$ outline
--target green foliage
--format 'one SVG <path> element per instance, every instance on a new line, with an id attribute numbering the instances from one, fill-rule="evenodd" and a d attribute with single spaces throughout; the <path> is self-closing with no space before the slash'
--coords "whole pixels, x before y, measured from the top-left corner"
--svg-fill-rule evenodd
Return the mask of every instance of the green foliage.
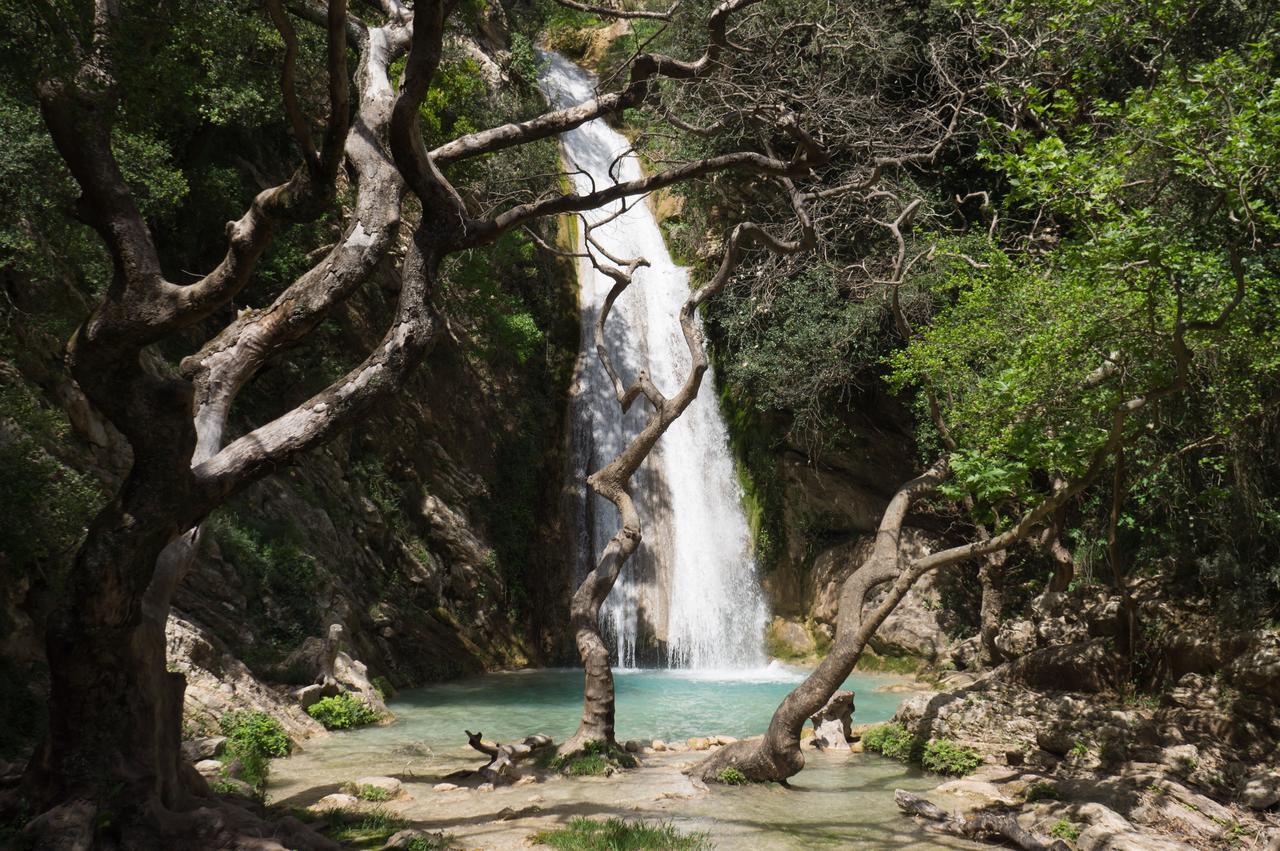
<path id="1" fill-rule="evenodd" d="M 949 739 L 931 739 L 924 747 L 920 757 L 921 764 L 925 769 L 936 773 L 953 776 L 963 776 L 972 772 L 982 763 L 982 758 L 975 749 L 959 745 Z"/>
<path id="2" fill-rule="evenodd" d="M 1024 798 L 1028 803 L 1043 800 L 1057 800 L 1061 797 L 1058 789 L 1056 785 L 1050 782 L 1044 781 L 1039 781 L 1028 786 L 1024 793 Z"/>
<path id="3" fill-rule="evenodd" d="M 290 750 L 290 742 L 280 722 L 265 713 L 246 710 L 237 710 L 222 716 L 219 722 L 222 733 L 227 737 L 227 758 L 239 760 L 243 767 L 242 779 L 257 790 L 261 790 L 265 783 L 269 769 L 269 759 L 287 756 Z"/>
<path id="4" fill-rule="evenodd" d="M 717 781 L 723 784 L 730 785 L 744 785 L 750 782 L 746 775 L 736 767 L 730 766 L 721 770 L 716 777 Z"/>
<path id="5" fill-rule="evenodd" d="M 864 733 L 861 740 L 865 750 L 881 753 L 885 757 L 903 762 L 913 762 L 919 760 L 924 743 L 906 730 L 903 726 L 893 723 L 876 726 Z"/>
<path id="6" fill-rule="evenodd" d="M 613 818 L 601 821 L 575 816 L 562 828 L 540 831 L 532 837 L 536 844 L 545 845 L 564 851 L 644 851 L 649 848 L 655 851 L 701 851 L 713 847 L 705 833 L 684 834 L 669 823 L 654 823 Z"/>
<path id="7" fill-rule="evenodd" d="M 357 696 L 349 692 L 345 692 L 338 695 L 322 698 L 307 709 L 308 714 L 319 722 L 327 729 L 347 729 L 377 722 L 380 718 L 376 711 Z"/>
<path id="8" fill-rule="evenodd" d="M 47 712 L 46 699 L 33 688 L 44 676 L 35 665 L 22 665 L 6 657 L 0 657 L 0 677 L 8 686 L 0 691 L 0 758 L 11 759 L 27 755 L 47 729 Z"/>
<path id="9" fill-rule="evenodd" d="M 1081 827 L 1064 819 L 1059 819 L 1050 829 L 1050 835 L 1063 840 L 1074 841 L 1078 839 L 1082 831 Z"/>
<path id="10" fill-rule="evenodd" d="M 290 528 L 283 528 L 259 521 L 256 525 L 246 522 L 237 508 L 224 508 L 210 515 L 205 526 L 213 535 L 223 556 L 236 567 L 249 588 L 250 613 L 259 626 L 260 633 L 274 646 L 293 648 L 308 636 L 318 634 L 321 626 L 316 600 L 318 572 L 315 558 L 304 550 L 297 541 L 299 533 Z"/>
<path id="11" fill-rule="evenodd" d="M 105 499 L 99 483 L 53 453 L 72 438 L 66 417 L 36 397 L 29 386 L 10 373 L 0 361 L 0 517 L 0 561 L 19 571 L 61 569 L 68 563 L 88 523 Z"/>

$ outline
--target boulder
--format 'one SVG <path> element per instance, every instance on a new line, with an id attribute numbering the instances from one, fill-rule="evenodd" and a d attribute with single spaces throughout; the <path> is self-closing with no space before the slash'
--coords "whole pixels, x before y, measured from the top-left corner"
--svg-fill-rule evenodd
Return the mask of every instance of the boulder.
<path id="1" fill-rule="evenodd" d="M 704 737 L 693 737 L 688 739 L 686 743 L 689 750 L 698 751 L 703 751 L 709 749 L 711 743 L 709 739 Z"/>
<path id="2" fill-rule="evenodd" d="M 716 745 L 723 746 L 732 744 L 738 741 L 735 737 L 723 735 L 718 735 L 713 738 Z"/>
<path id="3" fill-rule="evenodd" d="M 1252 809 L 1259 810 L 1267 809 L 1280 802 L 1280 771 L 1269 770 L 1253 774 L 1245 780 L 1240 796 L 1241 802 Z"/>
<path id="4" fill-rule="evenodd" d="M 325 697 L 335 696 L 340 693 L 340 689 L 335 682 L 326 684 L 311 684 L 298 689 L 293 692 L 293 696 L 301 709 L 305 711 Z"/>
<path id="5" fill-rule="evenodd" d="M 656 739 L 652 741 L 651 747 L 654 752 L 663 752 L 668 750 L 668 745 L 664 740 Z"/>
<path id="6" fill-rule="evenodd" d="M 215 758 L 221 755 L 225 750 L 227 739 L 221 735 L 194 739 L 183 742 L 182 749 L 184 757 L 193 764 L 201 761 Z"/>
<path id="7" fill-rule="evenodd" d="M 814 746 L 820 749 L 837 748 L 846 748 L 852 737 L 851 721 L 854 710 L 854 691 L 838 690 L 831 697 L 826 704 L 811 717 L 814 731 L 812 742 Z"/>
<path id="8" fill-rule="evenodd" d="M 358 799 L 352 795 L 341 793 L 333 793 L 323 797 L 313 804 L 309 809 L 316 812 L 337 809 L 346 809 L 358 806 Z"/>
<path id="9" fill-rule="evenodd" d="M 1074 692 L 1099 693 L 1115 685 L 1119 669 L 1118 656 L 1108 645 L 1105 639 L 1092 639 L 1087 641 L 1035 650 L 1010 662 L 1003 674 L 1008 678 L 1039 689 Z"/>
<path id="10" fill-rule="evenodd" d="M 197 772 L 208 780 L 213 779 L 217 779 L 221 777 L 224 765 L 221 761 L 214 759 L 205 759 L 195 762 L 194 767 Z"/>
<path id="11" fill-rule="evenodd" d="M 1031 621 L 1023 620 L 1013 620 L 1003 624 L 993 642 L 1006 659 L 1016 659 L 1027 654 L 1037 647 L 1037 635 L 1035 626 Z"/>

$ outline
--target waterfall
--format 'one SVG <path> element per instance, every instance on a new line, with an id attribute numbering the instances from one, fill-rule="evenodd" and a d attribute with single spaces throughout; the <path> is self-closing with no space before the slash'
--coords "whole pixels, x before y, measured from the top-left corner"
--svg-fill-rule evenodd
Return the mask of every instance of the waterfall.
<path id="1" fill-rule="evenodd" d="M 695 401 L 670 427 L 633 480 L 633 491 L 643 526 L 643 542 L 624 569 L 602 611 L 603 628 L 622 668 L 649 661 L 687 669 L 742 669 L 765 664 L 762 640 L 767 617 L 725 425 L 716 398 L 713 372 L 707 370 Z M 625 213 L 594 231 L 592 236 L 613 255 L 621 259 L 646 258 L 651 266 L 637 270 L 632 283 L 612 309 L 606 328 L 607 343 L 626 384 L 645 368 L 665 395 L 672 396 L 689 371 L 689 354 L 678 323 L 679 309 L 690 293 L 687 270 L 674 264 L 646 201 L 632 198 Z M 605 500 L 586 491 L 585 476 L 613 458 L 644 423 L 649 411 L 642 399 L 623 417 L 593 346 L 593 325 L 612 281 L 583 260 L 579 260 L 582 354 L 573 392 L 571 469 L 576 483 L 577 567 L 579 578 L 591 568 L 618 527 L 616 509 Z M 583 193 L 641 176 L 641 168 L 626 139 L 599 119 L 560 135 L 576 191 Z M 545 54 L 539 84 L 556 107 L 575 105 L 595 96 L 596 78 L 558 54 Z M 587 213 L 587 221 L 598 222 L 619 211 L 617 204 Z"/>

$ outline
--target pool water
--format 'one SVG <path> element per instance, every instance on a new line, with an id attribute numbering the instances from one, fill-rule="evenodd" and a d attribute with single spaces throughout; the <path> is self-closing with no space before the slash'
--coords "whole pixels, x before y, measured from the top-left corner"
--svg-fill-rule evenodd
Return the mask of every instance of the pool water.
<path id="1" fill-rule="evenodd" d="M 479 768 L 485 758 L 468 748 L 464 730 L 481 731 L 488 740 L 510 741 L 541 732 L 561 741 L 574 732 L 581 709 L 583 674 L 580 670 L 538 670 L 495 674 L 403 692 L 389 705 L 398 717 L 389 725 L 336 733 L 306 742 L 296 755 L 273 763 L 268 792 L 272 804 L 304 808 L 361 776 L 388 775 L 401 779 L 406 794 L 384 806 L 414 827 L 453 833 L 461 848 L 512 851 L 528 849 L 531 832 L 561 825 L 573 816 L 643 818 L 670 821 L 683 831 L 706 831 L 719 851 L 807 851 L 814 847 L 935 850 L 981 847 L 969 842 L 929 834 L 893 806 L 893 789 L 924 793 L 936 786 L 940 778 L 872 754 L 832 754 L 805 748 L 806 768 L 785 788 L 772 784 L 702 789 L 681 772 L 705 755 L 691 752 L 645 754 L 641 768 L 611 777 L 567 777 L 546 772 L 533 786 L 501 786 L 489 793 L 466 789 L 438 792 L 433 787 L 455 770 Z M 697 735 L 749 736 L 763 732 L 779 701 L 805 676 L 802 670 L 775 665 L 752 672 L 620 671 L 616 673 L 618 738 L 680 740 Z M 876 690 L 904 682 L 897 677 L 855 674 L 844 686 L 856 692 L 854 723 L 881 722 L 891 717 L 903 694 Z M 935 802 L 948 807 L 947 798 L 930 793 Z"/>
<path id="2" fill-rule="evenodd" d="M 581 713 L 583 678 L 581 669 L 545 669 L 494 674 L 402 692 L 389 705 L 398 720 L 390 726 L 360 732 L 369 744 L 416 741 L 436 746 L 458 743 L 464 729 L 482 731 L 488 739 L 507 741 L 542 732 L 559 741 L 574 733 Z M 755 671 L 703 672 L 657 669 L 620 670 L 614 673 L 617 699 L 616 729 L 619 740 L 635 739 L 681 740 L 692 736 L 721 735 L 740 737 L 762 734 L 781 699 L 804 678 L 805 671 L 775 664 Z M 903 695 L 875 691 L 899 679 L 873 675 L 853 675 L 844 686 L 856 692 L 854 723 L 880 722 L 891 717 Z"/>

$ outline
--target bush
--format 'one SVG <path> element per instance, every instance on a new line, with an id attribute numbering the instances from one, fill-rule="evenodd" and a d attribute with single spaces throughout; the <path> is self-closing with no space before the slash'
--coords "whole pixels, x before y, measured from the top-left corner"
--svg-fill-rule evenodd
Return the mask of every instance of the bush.
<path id="1" fill-rule="evenodd" d="M 729 766 L 720 771 L 716 778 L 718 782 L 728 785 L 746 785 L 749 781 L 745 774 L 735 767 Z"/>
<path id="2" fill-rule="evenodd" d="M 931 740 L 925 745 L 921 758 L 921 763 L 926 770 L 945 775 L 962 776 L 970 773 L 981 764 L 982 758 L 974 749 L 958 745 L 953 741 L 946 739 Z"/>
<path id="3" fill-rule="evenodd" d="M 378 713 L 352 693 L 343 693 L 338 695 L 321 699 L 307 709 L 308 714 L 319 722 L 328 730 L 347 729 L 373 723 L 379 720 Z"/>
<path id="4" fill-rule="evenodd" d="M 648 848 L 657 851 L 701 851 L 712 847 L 705 833 L 683 834 L 669 823 L 652 824 L 642 821 L 629 821 L 619 818 L 597 821 L 582 817 L 575 817 L 569 821 L 567 827 L 537 832 L 532 839 L 536 843 L 567 851 L 643 851 Z"/>
<path id="5" fill-rule="evenodd" d="M 290 742 L 281 724 L 266 713 L 246 710 L 237 710 L 222 716 L 219 723 L 222 732 L 227 738 L 227 757 L 239 760 L 243 767 L 242 779 L 259 791 L 265 783 L 271 758 L 287 756 L 290 750 Z"/>
<path id="6" fill-rule="evenodd" d="M 921 743 L 901 725 L 891 723 L 878 726 L 865 732 L 861 740 L 865 750 L 881 753 L 886 757 L 903 762 L 911 762 L 918 759 Z"/>

